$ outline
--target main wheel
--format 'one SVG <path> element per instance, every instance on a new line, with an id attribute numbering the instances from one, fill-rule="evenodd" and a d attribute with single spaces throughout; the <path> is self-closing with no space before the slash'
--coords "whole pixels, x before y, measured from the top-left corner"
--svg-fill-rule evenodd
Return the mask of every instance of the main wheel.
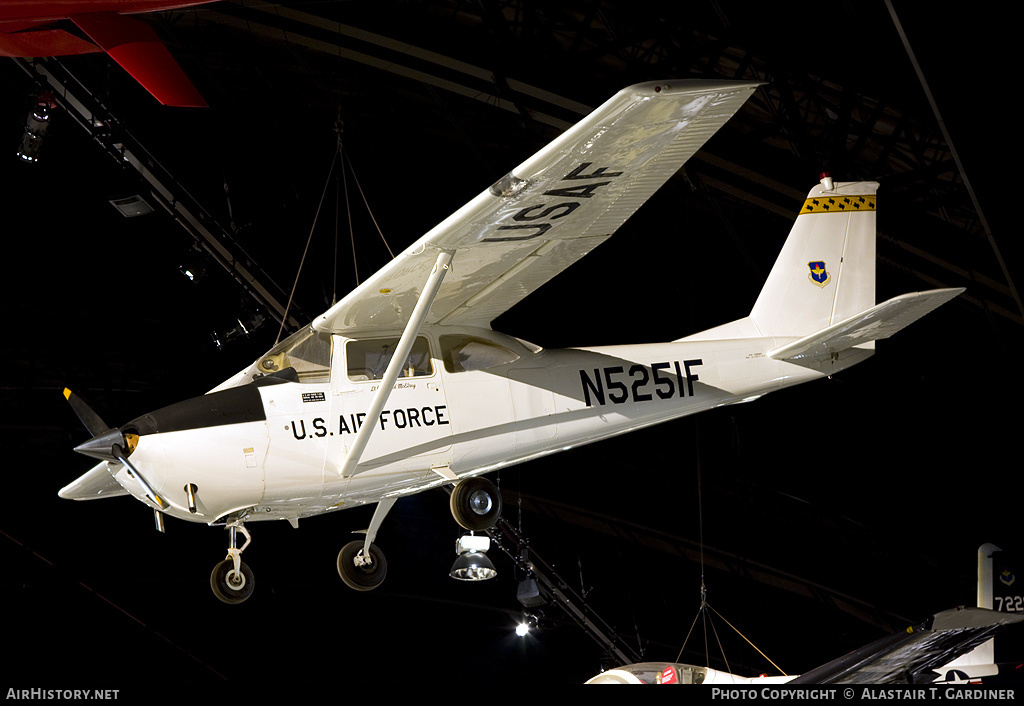
<path id="1" fill-rule="evenodd" d="M 460 481 L 453 490 L 450 500 L 450 505 L 453 516 L 457 523 L 464 528 L 471 531 L 485 530 L 493 527 L 501 515 L 502 503 L 500 491 L 491 481 L 481 477 L 474 477 Z"/>
<path id="2" fill-rule="evenodd" d="M 240 572 L 235 572 L 233 561 L 228 559 L 215 566 L 211 574 L 210 582 L 213 593 L 221 601 L 228 604 L 238 604 L 243 602 L 251 596 L 254 588 L 254 580 L 253 573 L 245 563 L 240 563 Z"/>
<path id="3" fill-rule="evenodd" d="M 339 553 L 337 561 L 338 572 L 343 582 L 351 588 L 358 591 L 368 591 L 376 588 L 384 581 L 387 571 L 387 563 L 384 555 L 376 545 L 370 544 L 370 555 L 367 562 L 363 557 L 364 541 L 360 540 L 351 542 L 343 547 Z"/>

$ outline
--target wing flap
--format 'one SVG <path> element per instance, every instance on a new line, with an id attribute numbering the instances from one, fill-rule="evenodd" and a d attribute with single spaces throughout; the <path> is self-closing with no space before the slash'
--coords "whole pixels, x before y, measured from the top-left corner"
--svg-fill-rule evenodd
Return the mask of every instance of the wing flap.
<path id="1" fill-rule="evenodd" d="M 750 82 L 684 81 L 670 83 L 646 83 L 626 88 L 418 240 L 314 322 L 315 329 L 334 333 L 403 328 L 439 250 L 453 252 L 452 268 L 432 306 L 427 322 L 484 326 L 608 238 L 735 113 L 758 84 Z"/>
<path id="2" fill-rule="evenodd" d="M 11 57 L 62 56 L 101 52 L 99 47 L 60 28 L 47 26 L 34 27 L 30 22 L 23 25 L 12 23 L 0 23 L 0 56 Z"/>

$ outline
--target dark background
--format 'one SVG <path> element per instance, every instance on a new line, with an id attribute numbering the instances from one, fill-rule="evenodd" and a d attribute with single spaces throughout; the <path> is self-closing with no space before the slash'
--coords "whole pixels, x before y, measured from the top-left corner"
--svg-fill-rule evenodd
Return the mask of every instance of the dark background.
<path id="1" fill-rule="evenodd" d="M 226 3 L 151 18 L 212 106 L 201 110 L 162 108 L 103 54 L 63 61 L 285 290 L 291 287 L 322 196 L 326 193 L 294 300 L 308 320 L 356 283 L 344 199 L 329 172 L 341 119 L 344 149 L 392 250 L 399 251 L 559 133 L 534 117 L 541 108 L 509 87 L 517 80 L 593 107 L 630 82 L 667 78 L 738 76 L 766 81 L 768 86 L 609 242 L 495 323 L 495 328 L 547 347 L 669 340 L 746 315 L 803 199 L 824 166 L 839 180 L 880 180 L 878 299 L 940 286 L 968 286 L 966 294 L 879 346 L 876 357 L 833 378 L 502 471 L 507 517 L 598 617 L 647 660 L 681 660 L 750 675 L 775 671 L 716 615 L 711 632 L 697 619 L 703 580 L 710 605 L 788 673 L 799 673 L 939 610 L 975 601 L 976 551 L 983 542 L 1019 548 L 1019 356 L 1024 320 L 1005 279 L 1021 262 L 1013 195 L 1020 151 L 1006 18 L 977 7 L 897 9 L 1008 270 L 1000 268 L 884 3 L 794 3 L 782 10 L 749 3 L 288 2 L 286 6 L 467 62 L 492 76 L 479 87 L 520 103 L 515 111 L 313 47 L 301 37 L 334 41 L 335 34 L 289 24 L 262 5 Z M 388 517 L 377 539 L 390 560 L 388 580 L 378 591 L 358 595 L 341 584 L 334 567 L 336 553 L 371 517 L 368 507 L 307 520 L 296 531 L 285 523 L 249 524 L 256 594 L 243 606 L 221 606 L 208 591 L 209 570 L 225 555 L 226 532 L 170 520 L 166 536 L 154 532 L 149 510 L 127 498 L 74 504 L 55 494 L 92 464 L 70 450 L 88 436 L 61 397 L 65 385 L 81 393 L 111 425 L 209 389 L 263 353 L 278 334 L 275 321 L 218 350 L 209 334 L 230 330 L 252 302 L 213 262 L 197 287 L 177 271 L 192 251 L 190 237 L 162 212 L 126 220 L 107 202 L 145 189 L 57 110 L 38 165 L 14 158 L 35 88 L 24 72 L 7 59 L 1 69 L 4 297 L 7 313 L 1 430 L 5 459 L 0 545 L 5 644 L 0 688 L 114 688 L 133 698 L 184 697 L 205 688 L 252 694 L 281 689 L 319 697 L 409 683 L 528 687 L 581 683 L 602 666 L 603 648 L 553 609 L 539 632 L 516 639 L 518 573 L 504 554 L 491 550 L 500 577 L 482 585 L 447 578 L 458 532 L 440 490 L 402 500 Z M 350 179 L 358 270 L 364 277 L 389 259 Z M 876 106 L 885 119 L 854 127 L 849 105 Z M 917 135 L 916 152 L 903 154 L 896 137 Z M 563 108 L 550 111 L 568 124 L 581 117 Z M 384 57 L 427 69 L 405 54 Z M 721 159 L 750 172 L 722 170 Z"/>

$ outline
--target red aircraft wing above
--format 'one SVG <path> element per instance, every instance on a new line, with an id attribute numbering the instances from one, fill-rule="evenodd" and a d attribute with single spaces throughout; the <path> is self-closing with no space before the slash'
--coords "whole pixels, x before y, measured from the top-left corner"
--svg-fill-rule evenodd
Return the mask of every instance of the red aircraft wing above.
<path id="1" fill-rule="evenodd" d="M 105 51 L 162 104 L 183 107 L 206 107 L 207 103 L 148 23 L 127 14 L 165 10 L 201 4 L 212 0 L 177 2 L 142 0 L 132 2 L 104 0 L 68 0 L 40 3 L 16 1 L 0 3 L 0 56 L 18 57 L 70 55 Z M 84 38 L 60 26 L 61 20 L 71 20 L 88 38 Z"/>

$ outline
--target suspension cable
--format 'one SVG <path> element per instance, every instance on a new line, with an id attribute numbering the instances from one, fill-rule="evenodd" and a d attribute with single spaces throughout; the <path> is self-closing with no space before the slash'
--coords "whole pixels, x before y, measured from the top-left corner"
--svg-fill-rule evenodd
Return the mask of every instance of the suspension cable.
<path id="1" fill-rule="evenodd" d="M 302 270 L 316 226 L 331 177 L 333 174 L 334 166 L 337 159 L 337 151 L 332 157 L 328 175 L 325 184 L 313 221 L 293 285 L 291 289 L 275 342 L 275 347 L 280 341 L 281 337 L 295 293 Z"/>

